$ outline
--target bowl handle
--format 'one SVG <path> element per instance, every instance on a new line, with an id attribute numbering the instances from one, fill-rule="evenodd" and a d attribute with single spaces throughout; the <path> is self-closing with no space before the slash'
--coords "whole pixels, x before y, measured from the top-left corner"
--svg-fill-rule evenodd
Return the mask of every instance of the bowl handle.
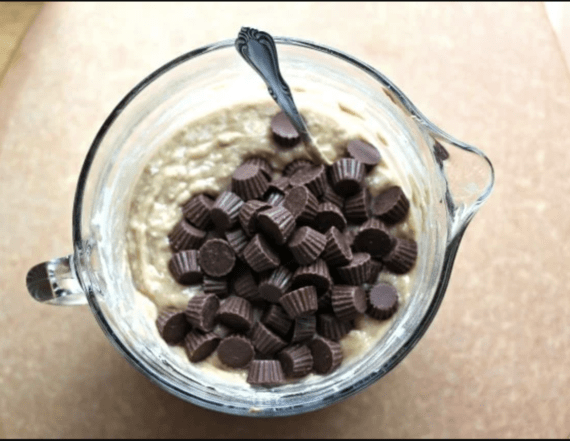
<path id="1" fill-rule="evenodd" d="M 83 290 L 80 285 L 74 269 L 73 260 L 73 255 L 57 258 L 34 266 L 28 272 L 26 278 L 26 284 L 29 292 L 32 297 L 39 302 L 57 305 L 65 305 L 67 306 L 87 304 L 87 299 Z"/>

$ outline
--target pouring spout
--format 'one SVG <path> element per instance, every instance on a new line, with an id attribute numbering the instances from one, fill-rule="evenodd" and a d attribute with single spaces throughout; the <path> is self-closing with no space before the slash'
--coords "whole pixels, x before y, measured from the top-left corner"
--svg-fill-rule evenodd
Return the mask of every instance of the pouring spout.
<path id="1" fill-rule="evenodd" d="M 462 232 L 490 195 L 494 186 L 495 177 L 493 165 L 487 156 L 482 151 L 475 147 L 457 140 L 439 129 L 432 126 L 430 131 L 434 141 L 434 155 L 441 169 L 447 183 L 446 200 L 452 223 L 452 237 Z"/>

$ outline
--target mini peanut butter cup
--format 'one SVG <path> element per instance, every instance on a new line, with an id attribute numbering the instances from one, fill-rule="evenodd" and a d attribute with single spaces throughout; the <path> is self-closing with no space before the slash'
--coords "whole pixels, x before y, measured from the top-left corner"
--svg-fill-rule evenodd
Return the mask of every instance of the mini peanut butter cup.
<path id="1" fill-rule="evenodd" d="M 211 239 L 206 242 L 200 247 L 199 254 L 199 261 L 202 271 L 206 274 L 212 277 L 223 277 L 231 272 L 235 264 L 236 259 L 234 251 L 227 241 L 222 239 Z"/>
<path id="2" fill-rule="evenodd" d="M 355 194 L 362 186 L 365 174 L 365 167 L 361 162 L 351 158 L 342 158 L 338 160 L 331 166 L 330 171 L 331 180 L 334 191 L 338 194 L 346 197 Z"/>
<path id="3" fill-rule="evenodd" d="M 296 159 L 291 162 L 284 167 L 283 172 L 283 176 L 290 177 L 294 175 L 297 171 L 303 168 L 312 166 L 316 165 L 314 163 L 308 160 L 304 159 Z"/>
<path id="4" fill-rule="evenodd" d="M 308 345 L 313 357 L 313 369 L 319 374 L 328 374 L 335 370 L 341 363 L 343 359 L 342 349 L 339 343 L 323 337 L 318 336 L 310 341 Z"/>
<path id="5" fill-rule="evenodd" d="M 236 256 L 243 260 L 243 251 L 247 245 L 249 241 L 249 239 L 245 233 L 240 227 L 233 230 L 225 232 L 225 237 L 227 241 L 233 250 Z"/>
<path id="6" fill-rule="evenodd" d="M 360 140 L 351 140 L 348 144 L 347 148 L 348 154 L 352 158 L 364 164 L 367 171 L 369 171 L 376 165 L 380 162 L 381 158 L 380 152 L 377 148 L 370 144 L 364 141 Z"/>
<path id="7" fill-rule="evenodd" d="M 339 266 L 348 265 L 353 258 L 353 254 L 344 234 L 339 231 L 336 227 L 331 226 L 325 234 L 326 238 L 326 245 L 320 257 L 331 266 Z"/>
<path id="8" fill-rule="evenodd" d="M 257 214 L 257 222 L 260 230 L 264 232 L 267 236 L 271 237 L 276 244 L 281 245 L 285 244 L 287 240 L 294 230 L 295 228 L 295 219 L 291 213 L 287 209 L 282 206 L 277 206 L 262 211 Z"/>
<path id="9" fill-rule="evenodd" d="M 245 203 L 244 203 L 240 210 L 238 218 L 241 226 L 244 231 L 249 237 L 253 236 L 256 232 L 257 226 L 257 214 L 272 207 L 269 203 L 253 199 Z"/>
<path id="10" fill-rule="evenodd" d="M 297 269 L 293 275 L 292 286 L 294 289 L 305 286 L 314 286 L 318 295 L 323 294 L 331 288 L 332 284 L 332 279 L 327 265 L 324 260 L 318 258 L 315 262 L 307 266 L 302 266 Z"/>
<path id="11" fill-rule="evenodd" d="M 353 322 L 349 320 L 339 320 L 335 315 L 328 313 L 317 314 L 317 332 L 322 336 L 333 341 L 338 341 L 350 332 L 354 327 Z"/>
<path id="12" fill-rule="evenodd" d="M 239 213 L 244 202 L 237 194 L 229 191 L 223 191 L 217 198 L 210 211 L 210 217 L 216 228 L 220 231 L 224 231 L 228 230 L 234 226 L 238 220 Z"/>
<path id="13" fill-rule="evenodd" d="M 409 240 L 396 238 L 394 247 L 392 249 L 382 260 L 387 270 L 396 274 L 403 274 L 411 270 L 415 263 L 417 256 L 417 243 L 413 240 Z"/>
<path id="14" fill-rule="evenodd" d="M 314 335 L 316 331 L 316 318 L 313 314 L 309 316 L 296 318 L 293 324 L 293 327 L 291 332 L 290 343 L 299 343 L 311 339 Z"/>
<path id="15" fill-rule="evenodd" d="M 273 206 L 280 206 L 284 200 L 284 194 L 278 191 L 270 191 L 266 197 L 265 200 L 267 203 Z"/>
<path id="16" fill-rule="evenodd" d="M 200 229 L 204 230 L 211 225 L 210 211 L 214 203 L 213 199 L 205 194 L 200 194 L 193 197 L 183 206 L 182 210 L 187 221 Z"/>
<path id="17" fill-rule="evenodd" d="M 320 198 L 320 202 L 328 202 L 332 203 L 336 205 L 340 208 L 343 208 L 345 201 L 343 197 L 335 192 L 330 184 L 326 184 L 324 192 Z"/>
<path id="18" fill-rule="evenodd" d="M 331 302 L 334 313 L 337 318 L 342 321 L 355 319 L 357 316 L 366 312 L 367 305 L 366 294 L 364 290 L 359 286 L 335 285 L 331 292 Z"/>
<path id="19" fill-rule="evenodd" d="M 377 258 L 380 258 L 388 254 L 392 248 L 393 244 L 393 239 L 384 224 L 376 218 L 372 218 L 360 226 L 354 239 L 353 248 L 357 251 L 368 253 Z"/>
<path id="20" fill-rule="evenodd" d="M 185 313 L 187 321 L 196 329 L 205 332 L 209 332 L 213 330 L 215 323 L 216 314 L 220 305 L 220 302 L 217 296 L 213 294 L 198 294 L 189 299 Z"/>
<path id="21" fill-rule="evenodd" d="M 259 285 L 259 292 L 261 297 L 271 303 L 277 303 L 282 295 L 286 293 L 291 286 L 293 274 L 290 270 L 283 266 L 280 266 L 269 274 L 263 277 Z"/>
<path id="22" fill-rule="evenodd" d="M 194 330 L 188 333 L 184 341 L 186 353 L 191 362 L 198 362 L 204 359 L 214 352 L 220 341 L 220 337 L 213 332 L 203 333 L 197 330 Z"/>
<path id="23" fill-rule="evenodd" d="M 268 179 L 259 166 L 251 162 L 245 162 L 233 172 L 231 185 L 232 191 L 245 201 L 261 197 L 267 190 L 269 183 Z"/>
<path id="24" fill-rule="evenodd" d="M 264 158 L 260 157 L 256 157 L 248 159 L 243 163 L 246 164 L 251 164 L 260 168 L 267 178 L 270 179 L 273 173 L 273 169 L 270 164 L 269 161 Z"/>
<path id="25" fill-rule="evenodd" d="M 342 280 L 349 285 L 360 285 L 366 282 L 370 278 L 371 264 L 371 256 L 367 253 L 354 253 L 352 261 L 347 265 L 337 267 L 337 271 Z"/>
<path id="26" fill-rule="evenodd" d="M 232 283 L 233 292 L 238 296 L 244 298 L 249 301 L 254 301 L 262 299 L 261 295 L 260 295 L 258 286 L 252 273 L 247 267 L 241 268 L 238 273 L 237 271 L 233 278 Z"/>
<path id="27" fill-rule="evenodd" d="M 273 117 L 270 124 L 273 136 L 273 138 L 278 145 L 282 147 L 292 147 L 299 143 L 301 139 L 299 132 L 295 128 L 286 114 L 281 111 Z"/>
<path id="28" fill-rule="evenodd" d="M 248 331 L 253 325 L 254 319 L 252 306 L 250 302 L 243 298 L 235 296 L 231 296 L 221 303 L 218 312 L 217 317 L 220 322 L 232 329 L 242 332 Z"/>
<path id="29" fill-rule="evenodd" d="M 283 193 L 285 193 L 290 187 L 290 178 L 285 176 L 282 176 L 276 179 L 275 179 L 270 182 L 268 187 L 268 191 L 277 191 Z"/>
<path id="30" fill-rule="evenodd" d="M 156 320 L 156 323 L 159 333 L 166 343 L 170 345 L 175 345 L 181 342 L 191 329 L 191 326 L 187 319 L 184 311 L 173 309 L 166 309 L 159 314 Z"/>
<path id="31" fill-rule="evenodd" d="M 246 262 L 254 271 L 258 272 L 273 269 L 279 266 L 280 262 L 279 256 L 277 254 L 269 245 L 265 239 L 261 234 L 256 234 L 250 241 L 243 251 L 243 255 Z"/>
<path id="32" fill-rule="evenodd" d="M 376 283 L 377 280 L 380 273 L 383 269 L 384 267 L 383 263 L 377 260 L 373 259 L 371 259 L 371 265 L 370 276 L 368 280 L 367 279 L 367 283 L 372 284 Z"/>
<path id="33" fill-rule="evenodd" d="M 302 377 L 307 375 L 311 372 L 313 365 L 313 358 L 310 349 L 305 345 L 297 344 L 284 349 L 278 354 L 278 359 L 281 363 L 284 373 L 287 377 L 296 378 Z"/>
<path id="34" fill-rule="evenodd" d="M 314 220 L 317 214 L 318 206 L 318 202 L 316 197 L 306 186 L 298 186 L 290 189 L 286 192 L 282 205 L 285 208 L 290 212 L 299 224 L 311 222 Z"/>
<path id="35" fill-rule="evenodd" d="M 234 368 L 241 368 L 246 366 L 254 357 L 255 353 L 254 346 L 248 338 L 238 334 L 225 337 L 218 345 L 217 352 L 220 361 L 227 366 Z"/>
<path id="36" fill-rule="evenodd" d="M 369 218 L 370 196 L 368 188 L 362 188 L 353 195 L 346 198 L 344 205 L 344 213 L 348 221 L 356 223 L 360 223 L 365 221 Z"/>
<path id="37" fill-rule="evenodd" d="M 378 320 L 384 320 L 390 318 L 396 311 L 398 307 L 398 294 L 395 287 L 386 283 L 379 283 L 370 290 L 368 298 L 368 306 L 367 313 L 369 316 Z"/>
<path id="38" fill-rule="evenodd" d="M 319 205 L 315 221 L 315 225 L 318 227 L 319 231 L 324 232 L 330 228 L 334 226 L 340 231 L 342 231 L 346 228 L 347 224 L 346 220 L 340 208 L 336 205 L 332 203 L 328 202 L 324 202 Z"/>
<path id="39" fill-rule="evenodd" d="M 256 322 L 253 327 L 251 333 L 251 340 L 256 350 L 265 355 L 272 355 L 279 351 L 287 346 L 287 343 L 269 329 L 261 322 Z"/>
<path id="40" fill-rule="evenodd" d="M 307 226 L 304 226 L 297 229 L 292 235 L 288 243 L 289 248 L 298 264 L 301 265 L 308 265 L 315 261 L 320 255 L 324 249 L 326 244 L 326 236 L 320 233 L 312 228 Z"/>
<path id="41" fill-rule="evenodd" d="M 199 248 L 206 236 L 206 232 L 195 227 L 186 221 L 186 219 L 182 219 L 173 229 L 168 236 L 168 239 L 172 250 L 176 252 L 179 251 Z"/>
<path id="42" fill-rule="evenodd" d="M 181 251 L 173 255 L 169 261 L 168 267 L 175 280 L 182 285 L 191 285 L 201 283 L 203 276 L 198 260 L 198 252 L 195 250 L 187 250 L 185 251 Z"/>
<path id="43" fill-rule="evenodd" d="M 316 166 L 304 167 L 295 172 L 296 173 L 291 176 L 290 183 L 292 187 L 299 186 L 306 186 L 314 195 L 318 197 L 324 193 L 327 182 L 326 171 L 325 166 L 321 164 Z"/>
<path id="44" fill-rule="evenodd" d="M 388 224 L 394 224 L 403 220 L 406 216 L 409 210 L 410 204 L 402 189 L 397 186 L 393 186 L 376 196 L 372 203 L 372 213 L 383 221 Z"/>
<path id="45" fill-rule="evenodd" d="M 265 311 L 260 321 L 270 329 L 278 335 L 282 337 L 286 337 L 291 328 L 293 324 L 293 320 L 289 317 L 285 311 L 281 306 L 276 304 L 271 304 Z"/>
<path id="46" fill-rule="evenodd" d="M 252 360 L 250 365 L 246 382 L 253 385 L 270 386 L 279 385 L 285 382 L 285 377 L 280 362 L 277 360 Z"/>
<path id="47" fill-rule="evenodd" d="M 224 277 L 220 278 L 214 278 L 206 275 L 203 279 L 203 289 L 204 293 L 209 294 L 215 294 L 218 298 L 223 299 L 229 295 L 228 284 L 227 278 Z"/>
<path id="48" fill-rule="evenodd" d="M 279 299 L 280 304 L 291 318 L 296 318 L 310 315 L 316 312 L 318 308 L 317 295 L 315 287 L 311 286 L 306 286 L 285 294 Z"/>

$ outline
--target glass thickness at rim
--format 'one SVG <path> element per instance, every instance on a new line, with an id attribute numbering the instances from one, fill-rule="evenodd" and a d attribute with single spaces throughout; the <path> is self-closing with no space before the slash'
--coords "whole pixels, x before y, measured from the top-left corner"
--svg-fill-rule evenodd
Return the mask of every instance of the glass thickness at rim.
<path id="1" fill-rule="evenodd" d="M 225 404 L 207 400 L 190 394 L 149 371 L 125 345 L 119 340 L 110 327 L 91 288 L 80 278 L 91 309 L 101 327 L 117 350 L 138 370 L 160 387 L 182 399 L 209 409 L 237 415 L 265 417 L 288 416 L 320 409 L 349 397 L 364 389 L 382 377 L 397 365 L 411 350 L 423 336 L 436 314 L 448 284 L 456 253 L 464 231 L 469 222 L 468 218 L 447 245 L 442 271 L 434 297 L 426 313 L 413 333 L 395 354 L 387 360 L 382 369 L 371 374 L 310 408 L 296 407 L 285 407 L 262 413 L 249 413 L 247 409 L 231 407 Z M 203 54 L 234 46 L 233 38 L 199 48 L 178 57 L 153 72 L 133 88 L 120 102 L 106 119 L 96 136 L 85 159 L 79 178 L 74 202 L 72 224 L 74 249 L 77 256 L 81 255 L 83 251 L 81 216 L 85 189 L 91 166 L 100 145 L 110 127 L 128 105 L 149 85 L 159 77 L 178 66 Z M 383 75 L 370 66 L 340 51 L 308 41 L 279 37 L 275 37 L 276 43 L 300 47 L 317 51 L 336 57 L 360 69 L 372 77 L 392 92 L 414 118 L 431 132 L 440 136 L 458 147 L 474 152 L 485 158 L 492 170 L 492 166 L 484 154 L 473 147 L 463 144 L 442 131 L 431 123 L 422 115 L 405 95 Z M 491 179 L 491 184 L 479 199 L 484 202 L 493 187 Z"/>

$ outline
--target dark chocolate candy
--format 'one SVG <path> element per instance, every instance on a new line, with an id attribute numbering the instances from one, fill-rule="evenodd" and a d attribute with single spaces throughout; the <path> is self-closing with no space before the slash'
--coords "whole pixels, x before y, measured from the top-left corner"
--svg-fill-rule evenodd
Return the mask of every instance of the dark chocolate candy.
<path id="1" fill-rule="evenodd" d="M 254 347 L 250 340 L 244 336 L 235 334 L 225 337 L 218 346 L 217 351 L 218 356 L 221 362 L 227 366 L 234 368 L 241 368 L 246 366 L 253 358 L 255 354 Z"/>
<path id="2" fill-rule="evenodd" d="M 268 236 L 272 238 L 274 243 L 281 245 L 285 244 L 287 240 L 295 229 L 295 219 L 291 213 L 287 209 L 282 206 L 278 206 L 262 210 L 257 216 L 257 221 L 260 229 Z"/>
<path id="3" fill-rule="evenodd" d="M 263 277 L 259 285 L 259 293 L 262 298 L 272 303 L 277 303 L 282 295 L 291 287 L 293 273 L 284 266 L 280 266 L 270 273 Z"/>
<path id="4" fill-rule="evenodd" d="M 382 259 L 386 269 L 391 272 L 398 274 L 403 274 L 411 270 L 415 263 L 417 256 L 417 244 L 414 240 L 410 240 L 397 238 L 394 246 L 390 252 Z"/>
<path id="5" fill-rule="evenodd" d="M 377 148 L 370 144 L 364 141 L 360 140 L 351 140 L 348 144 L 347 150 L 350 157 L 364 164 L 368 172 L 376 165 L 380 162 L 381 158 L 380 152 Z"/>
<path id="6" fill-rule="evenodd" d="M 368 298 L 368 307 L 367 314 L 372 317 L 378 320 L 384 320 L 390 318 L 396 311 L 398 307 L 398 294 L 395 287 L 386 283 L 379 283 L 370 290 Z"/>
<path id="7" fill-rule="evenodd" d="M 210 212 L 210 217 L 216 227 L 220 231 L 225 231 L 233 227 L 237 222 L 240 210 L 244 202 L 238 195 L 230 191 L 223 191 L 217 198 Z"/>
<path id="8" fill-rule="evenodd" d="M 372 213 L 383 221 L 388 224 L 394 224 L 403 220 L 406 216 L 410 208 L 410 204 L 402 189 L 397 186 L 393 186 L 384 191 L 374 198 L 372 204 Z"/>
<path id="9" fill-rule="evenodd" d="M 184 311 L 173 309 L 166 309 L 159 314 L 156 321 L 157 328 L 162 338 L 170 345 L 175 345 L 181 342 L 191 329 L 191 326 L 187 319 Z"/>
<path id="10" fill-rule="evenodd" d="M 193 249 L 198 249 L 206 236 L 206 232 L 195 227 L 186 221 L 186 219 L 182 219 L 173 229 L 168 236 L 168 239 L 172 250 L 176 252 L 179 251 Z"/>
<path id="11" fill-rule="evenodd" d="M 215 323 L 216 314 L 220 305 L 220 301 L 216 295 L 212 294 L 197 294 L 189 300 L 185 312 L 187 320 L 194 328 L 204 332 L 209 332 L 213 330 Z"/>
<path id="12" fill-rule="evenodd" d="M 252 306 L 250 302 L 243 298 L 235 296 L 231 296 L 221 303 L 217 316 L 218 320 L 227 326 L 237 331 L 246 332 L 253 326 L 254 319 Z"/>
<path id="13" fill-rule="evenodd" d="M 259 213 L 272 207 L 269 203 L 253 199 L 248 201 L 241 207 L 238 219 L 243 230 L 249 237 L 253 236 L 256 232 L 258 224 L 257 221 L 257 216 Z"/>
<path id="14" fill-rule="evenodd" d="M 278 358 L 281 363 L 284 372 L 287 377 L 296 378 L 302 377 L 307 375 L 311 372 L 313 365 L 313 358 L 310 350 L 307 345 L 295 344 L 297 345 L 290 346 L 284 349 L 278 354 Z"/>
<path id="15" fill-rule="evenodd" d="M 341 364 L 343 357 L 342 350 L 340 344 L 337 342 L 318 336 L 308 343 L 309 348 L 313 357 L 313 367 L 315 371 L 320 374 L 327 374 L 332 372 Z"/>
<path id="16" fill-rule="evenodd" d="M 203 333 L 197 330 L 194 330 L 187 334 L 185 341 L 185 349 L 188 357 L 191 362 L 198 362 L 209 356 L 216 348 L 220 340 L 219 336 L 213 332 Z"/>
<path id="17" fill-rule="evenodd" d="M 187 221 L 200 229 L 204 230 L 210 226 L 211 222 L 210 215 L 210 211 L 214 203 L 212 198 L 205 194 L 200 194 L 193 197 L 183 206 L 182 210 Z"/>
<path id="18" fill-rule="evenodd" d="M 245 162 L 235 170 L 232 176 L 232 181 L 231 185 L 232 191 L 236 193 L 242 200 L 246 201 L 261 197 L 267 190 L 269 183 L 268 179 L 260 166 L 252 162 Z"/>
<path id="19" fill-rule="evenodd" d="M 331 301 L 333 310 L 336 317 L 342 321 L 354 319 L 365 312 L 367 307 L 367 299 L 365 291 L 359 286 L 335 285 L 332 290 L 331 295 Z"/>
<path id="20" fill-rule="evenodd" d="M 234 250 L 226 240 L 220 239 L 211 239 L 206 242 L 200 247 L 199 254 L 199 263 L 201 268 L 204 273 L 212 277 L 221 277 L 225 276 L 231 272 L 235 264 L 236 259 Z"/>
<path id="21" fill-rule="evenodd" d="M 301 265 L 308 265 L 315 261 L 320 255 L 324 249 L 326 244 L 326 236 L 308 226 L 304 226 L 297 229 L 292 235 L 288 243 L 289 248 L 298 264 Z"/>
<path id="22" fill-rule="evenodd" d="M 316 197 L 306 186 L 298 186 L 290 189 L 286 192 L 282 205 L 293 215 L 298 224 L 311 222 L 316 218 L 318 207 L 318 202 Z"/>
<path id="23" fill-rule="evenodd" d="M 246 262 L 254 271 L 259 272 L 275 268 L 279 266 L 280 262 L 279 256 L 277 254 L 270 246 L 261 234 L 256 234 L 250 241 L 243 251 L 243 255 Z"/>
<path id="24" fill-rule="evenodd" d="M 372 218 L 360 226 L 354 240 L 353 247 L 356 251 L 368 253 L 376 258 L 381 258 L 388 254 L 394 245 L 394 240 L 383 223 L 376 218 Z"/>
<path id="25" fill-rule="evenodd" d="M 317 297 L 317 293 L 315 287 L 311 286 L 306 286 L 284 294 L 279 300 L 280 304 L 291 318 L 296 318 L 310 315 L 316 312 L 318 308 Z"/>
<path id="26" fill-rule="evenodd" d="M 313 286 L 317 289 L 317 294 L 323 294 L 331 288 L 332 284 L 332 279 L 327 265 L 324 260 L 318 258 L 315 262 L 307 266 L 302 266 L 297 269 L 293 275 L 292 283 L 292 287 L 295 288 L 306 286 Z"/>
<path id="27" fill-rule="evenodd" d="M 284 337 L 287 335 L 293 324 L 293 321 L 281 306 L 276 304 L 271 304 L 265 311 L 260 321 L 280 336 Z"/>
<path id="28" fill-rule="evenodd" d="M 278 360 L 252 360 L 250 365 L 246 382 L 255 385 L 272 386 L 281 384 L 286 380 L 280 363 Z"/>
<path id="29" fill-rule="evenodd" d="M 198 252 L 195 250 L 186 250 L 184 251 L 180 251 L 173 255 L 169 261 L 168 267 L 175 280 L 182 285 L 191 285 L 201 283 L 203 276 L 198 260 Z"/>
<path id="30" fill-rule="evenodd" d="M 304 167 L 297 171 L 291 176 L 290 183 L 292 187 L 305 185 L 314 195 L 318 197 L 324 193 L 327 183 L 326 170 L 324 165 L 315 165 L 317 166 Z"/>
<path id="31" fill-rule="evenodd" d="M 295 128 L 286 114 L 281 111 L 273 117 L 270 124 L 273 136 L 273 138 L 278 145 L 282 147 L 292 147 L 299 143 L 301 139 L 299 132 Z"/>
<path id="32" fill-rule="evenodd" d="M 369 280 L 371 268 L 371 256 L 367 253 L 354 253 L 352 261 L 348 265 L 337 267 L 337 272 L 344 282 L 350 285 L 359 286 Z"/>
<path id="33" fill-rule="evenodd" d="M 365 174 L 365 167 L 361 162 L 351 158 L 342 158 L 338 160 L 331 166 L 330 171 L 331 181 L 334 191 L 338 194 L 346 197 L 354 194 L 362 187 Z"/>
<path id="34" fill-rule="evenodd" d="M 339 231 L 336 227 L 332 226 L 326 233 L 326 245 L 321 255 L 322 259 L 332 266 L 339 266 L 348 265 L 353 258 L 353 254 L 344 234 Z"/>
<path id="35" fill-rule="evenodd" d="M 287 344 L 286 342 L 260 322 L 256 322 L 253 327 L 251 333 L 251 340 L 256 350 L 265 355 L 272 355 L 284 348 Z"/>

